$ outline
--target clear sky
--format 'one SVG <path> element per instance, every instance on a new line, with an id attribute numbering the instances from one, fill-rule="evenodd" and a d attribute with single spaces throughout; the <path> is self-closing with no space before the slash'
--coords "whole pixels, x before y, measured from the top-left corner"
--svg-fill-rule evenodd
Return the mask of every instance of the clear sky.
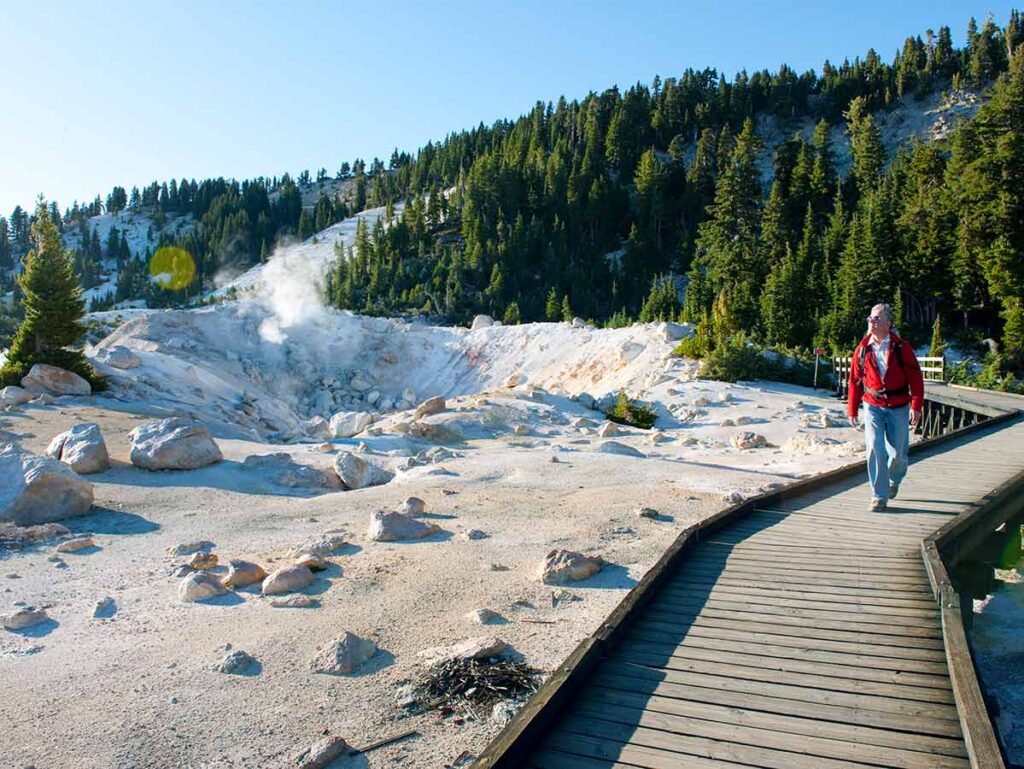
<path id="1" fill-rule="evenodd" d="M 994 0 L 879 0 L 763 3 L 752 0 L 624 2 L 571 2 L 524 0 L 513 2 L 262 2 L 170 0 L 98 3 L 0 0 L 0 216 L 19 205 L 30 208 L 39 192 L 63 207 L 107 193 L 116 183 L 126 187 L 174 178 L 251 177 L 326 168 L 333 176 L 342 160 L 388 158 L 395 147 L 411 151 L 454 130 L 526 113 L 536 101 L 582 98 L 590 91 L 675 75 L 688 67 L 714 67 L 731 77 L 739 68 L 775 70 L 782 61 L 800 71 L 864 54 L 872 46 L 889 61 L 906 36 L 948 24 L 959 47 L 972 14 L 981 23 L 990 11 L 1002 27 L 1015 4 Z"/>

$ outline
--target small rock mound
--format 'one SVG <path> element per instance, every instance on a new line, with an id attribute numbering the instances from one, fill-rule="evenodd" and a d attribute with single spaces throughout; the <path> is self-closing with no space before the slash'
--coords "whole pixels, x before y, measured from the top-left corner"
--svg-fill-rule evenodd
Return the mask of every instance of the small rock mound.
<path id="1" fill-rule="evenodd" d="M 178 470 L 195 469 L 218 462 L 223 458 L 221 451 L 204 426 L 197 421 L 179 417 L 172 417 L 138 426 L 129 433 L 129 438 L 132 442 L 130 457 L 133 465 L 150 470 Z"/>
<path id="2" fill-rule="evenodd" d="M 263 582 L 267 575 L 265 569 L 258 564 L 233 558 L 229 563 L 229 570 L 221 583 L 228 588 L 237 588 Z"/>
<path id="3" fill-rule="evenodd" d="M 559 549 L 550 551 L 539 566 L 538 575 L 542 582 L 546 584 L 560 584 L 587 579 L 597 573 L 603 568 L 605 561 L 599 557 L 590 557 L 578 552 Z"/>
<path id="4" fill-rule="evenodd" d="M 424 522 L 399 512 L 378 511 L 372 513 L 368 533 L 368 538 L 373 541 L 386 542 L 419 539 L 438 533 L 441 529 L 435 524 Z"/>
<path id="5" fill-rule="evenodd" d="M 15 631 L 29 628 L 47 621 L 50 619 L 45 610 L 30 606 L 24 607 L 2 617 L 2 624 L 5 629 Z"/>
<path id="6" fill-rule="evenodd" d="M 378 650 L 376 644 L 370 640 L 361 638 L 350 632 L 346 631 L 342 636 L 330 642 L 320 650 L 311 665 L 313 671 L 335 675 L 344 675 L 351 674 L 364 662 L 374 655 Z"/>
<path id="7" fill-rule="evenodd" d="M 102 472 L 110 468 L 107 448 L 98 425 L 93 423 L 81 423 L 54 437 L 46 451 L 46 455 L 67 465 L 78 474 L 86 474 Z"/>
<path id="8" fill-rule="evenodd" d="M 217 666 L 218 671 L 225 674 L 236 675 L 247 675 L 254 672 L 258 669 L 259 665 L 258 661 L 245 651 L 236 649 L 229 652 Z"/>
<path id="9" fill-rule="evenodd" d="M 736 449 L 743 450 L 761 448 L 767 446 L 768 442 L 764 435 L 751 432 L 742 432 L 732 436 L 730 440 L 731 445 Z"/>
<path id="10" fill-rule="evenodd" d="M 216 577 L 206 572 L 193 572 L 184 577 L 179 584 L 178 590 L 179 598 L 184 603 L 196 602 L 224 595 L 228 592 Z"/>
<path id="11" fill-rule="evenodd" d="M 349 747 L 345 740 L 338 736 L 329 736 L 317 742 L 307 750 L 299 754 L 295 759 L 296 769 L 324 769 L 341 756 L 348 751 Z"/>
<path id="12" fill-rule="evenodd" d="M 308 567 L 301 565 L 290 565 L 279 568 L 267 576 L 262 582 L 261 591 L 263 595 L 275 595 L 295 592 L 311 585 L 316 581 L 316 577 Z"/>
<path id="13" fill-rule="evenodd" d="M 332 437 L 339 438 L 348 438 L 356 435 L 361 432 L 373 422 L 373 417 L 370 413 L 362 411 L 358 412 L 345 411 L 336 413 L 330 418 L 329 427 L 329 432 Z"/>
<path id="14" fill-rule="evenodd" d="M 425 514 L 425 503 L 420 497 L 410 496 L 403 501 L 403 502 L 396 511 L 404 515 L 414 517 Z"/>
<path id="15" fill-rule="evenodd" d="M 415 419 L 421 419 L 426 416 L 432 415 L 446 410 L 447 406 L 445 398 L 440 396 L 436 396 L 428 399 L 421 403 L 417 408 L 414 415 Z"/>
<path id="16" fill-rule="evenodd" d="M 340 489 L 341 482 L 336 474 L 296 462 L 289 453 L 280 452 L 268 455 L 253 455 L 246 457 L 242 464 L 243 468 L 257 472 L 264 478 L 277 485 L 289 488 Z"/>
<path id="17" fill-rule="evenodd" d="M 637 449 L 620 442 L 608 440 L 602 443 L 598 449 L 599 452 L 603 453 L 642 458 L 647 456 Z"/>
<path id="18" fill-rule="evenodd" d="M 350 490 L 355 490 L 388 483 L 394 478 L 394 473 L 348 451 L 341 451 L 334 461 L 334 468 L 345 487 Z"/>

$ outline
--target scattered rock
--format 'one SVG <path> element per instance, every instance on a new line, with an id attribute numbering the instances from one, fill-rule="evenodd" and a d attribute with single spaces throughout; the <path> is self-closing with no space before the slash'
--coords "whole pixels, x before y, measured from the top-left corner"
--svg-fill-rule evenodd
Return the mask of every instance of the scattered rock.
<path id="1" fill-rule="evenodd" d="M 740 415 L 735 420 L 735 425 L 740 426 L 747 425 L 752 423 L 755 421 L 752 417 L 744 415 Z"/>
<path id="2" fill-rule="evenodd" d="M 93 503 L 93 488 L 91 483 L 82 479 L 66 465 L 55 460 L 19 450 L 8 443 L 0 452 L 0 521 L 8 521 L 21 526 L 47 523 L 87 513 Z"/>
<path id="3" fill-rule="evenodd" d="M 238 588 L 262 582 L 267 576 L 265 569 L 258 564 L 233 558 L 229 563 L 229 570 L 221 583 L 228 588 Z"/>
<path id="4" fill-rule="evenodd" d="M 487 328 L 494 325 L 494 319 L 488 315 L 480 314 L 475 316 L 472 322 L 471 330 L 476 330 L 482 328 Z"/>
<path id="5" fill-rule="evenodd" d="M 488 608 L 482 608 L 470 612 L 465 616 L 471 621 L 483 625 L 502 620 L 501 615 Z"/>
<path id="6" fill-rule="evenodd" d="M 294 594 L 285 597 L 272 599 L 270 603 L 271 607 L 278 608 L 317 608 L 320 604 L 319 599 L 301 594 Z"/>
<path id="7" fill-rule="evenodd" d="M 560 588 L 552 592 L 551 597 L 551 603 L 552 607 L 557 607 L 562 604 L 565 603 L 577 602 L 583 600 L 580 596 L 564 588 Z"/>
<path id="8" fill-rule="evenodd" d="M 632 447 L 617 441 L 604 441 L 597 450 L 603 453 L 614 454 L 642 458 L 647 458 L 644 454 L 638 450 Z"/>
<path id="9" fill-rule="evenodd" d="M 421 521 L 398 512 L 378 511 L 371 514 L 368 536 L 370 540 L 383 542 L 420 539 L 435 534 L 441 530 L 439 526 Z"/>
<path id="10" fill-rule="evenodd" d="M 341 451 L 335 459 L 334 467 L 343 484 L 349 489 L 353 490 L 389 483 L 394 477 L 394 473 L 388 470 L 359 457 L 348 451 Z"/>
<path id="11" fill-rule="evenodd" d="M 730 491 L 723 496 L 724 501 L 732 505 L 738 504 L 744 501 L 745 497 L 740 491 Z"/>
<path id="12" fill-rule="evenodd" d="M 768 442 L 764 435 L 751 432 L 742 432 L 732 436 L 730 440 L 731 445 L 735 448 L 741 450 L 760 448 L 767 446 Z"/>
<path id="13" fill-rule="evenodd" d="M 513 429 L 513 434 L 517 436 L 523 436 L 528 434 L 530 430 L 529 426 L 525 424 L 517 424 Z"/>
<path id="14" fill-rule="evenodd" d="M 20 405 L 29 402 L 35 397 L 34 394 L 25 389 L 15 386 L 7 386 L 0 390 L 0 405 L 5 406 L 11 406 Z"/>
<path id="15" fill-rule="evenodd" d="M 490 716 L 490 720 L 495 723 L 501 725 L 505 725 L 513 719 L 522 706 L 523 703 L 510 700 L 500 700 L 493 705 Z"/>
<path id="16" fill-rule="evenodd" d="M 35 394 L 46 393 L 53 395 L 75 395 L 79 396 L 92 394 L 91 387 L 87 381 L 77 374 L 52 365 L 37 363 L 32 366 L 28 374 L 20 380 L 22 387 Z"/>
<path id="17" fill-rule="evenodd" d="M 588 324 L 587 325 L 586 321 L 579 317 L 573 317 L 571 322 L 572 328 L 586 328 Z"/>
<path id="18" fill-rule="evenodd" d="M 735 420 L 731 418 L 724 418 L 720 423 L 719 427 L 731 427 L 736 426 Z"/>
<path id="19" fill-rule="evenodd" d="M 666 322 L 659 326 L 666 342 L 674 342 L 679 341 L 690 336 L 694 333 L 693 328 L 688 324 L 682 324 L 671 322 Z"/>
<path id="20" fill-rule="evenodd" d="M 592 420 L 582 417 L 578 417 L 571 422 L 569 425 L 577 429 L 593 428 L 597 424 Z"/>
<path id="21" fill-rule="evenodd" d="M 498 563 L 491 563 L 489 567 L 491 571 L 496 572 L 502 572 L 509 571 L 511 567 Z"/>
<path id="22" fill-rule="evenodd" d="M 691 406 L 697 408 L 709 406 L 709 402 L 707 398 L 703 396 L 698 396 L 691 401 Z"/>
<path id="23" fill-rule="evenodd" d="M 275 595 L 295 592 L 313 584 L 317 578 L 309 568 L 299 565 L 289 565 L 280 568 L 269 574 L 262 582 L 261 591 L 263 595 Z"/>
<path id="24" fill-rule="evenodd" d="M 604 560 L 599 557 L 591 557 L 577 552 L 560 549 L 554 549 L 546 555 L 538 570 L 538 575 L 542 582 L 549 584 L 562 584 L 566 582 L 584 580 L 599 572 L 605 564 Z"/>
<path id="25" fill-rule="evenodd" d="M 93 537 L 88 535 L 81 535 L 60 542 L 56 547 L 56 551 L 60 553 L 66 553 L 77 552 L 88 548 L 95 547 L 95 543 Z"/>
<path id="26" fill-rule="evenodd" d="M 660 515 L 657 510 L 647 507 L 637 507 L 634 513 L 639 517 L 655 520 L 659 519 Z"/>
<path id="27" fill-rule="evenodd" d="M 4 628 L 8 630 L 22 630 L 45 622 L 50 619 L 44 609 L 38 609 L 32 606 L 28 606 L 19 609 L 2 617 L 2 623 Z"/>
<path id="28" fill-rule="evenodd" d="M 102 472 L 110 468 L 107 448 L 98 425 L 93 423 L 81 423 L 54 437 L 46 450 L 46 455 L 66 464 L 77 473 L 86 474 Z"/>
<path id="29" fill-rule="evenodd" d="M 830 428 L 836 425 L 837 423 L 831 413 L 827 411 L 822 411 L 819 415 L 819 423 L 822 428 Z"/>
<path id="30" fill-rule="evenodd" d="M 292 548 L 288 553 L 288 557 L 292 558 L 306 554 L 317 556 L 323 558 L 331 555 L 348 543 L 345 533 L 331 532 L 314 537 Z"/>
<path id="31" fill-rule="evenodd" d="M 403 501 L 403 502 L 396 511 L 404 515 L 413 517 L 425 514 L 425 503 L 420 497 L 410 496 Z"/>
<path id="32" fill-rule="evenodd" d="M 215 568 L 218 564 L 219 560 L 217 555 L 213 553 L 201 552 L 197 552 L 188 560 L 188 565 L 191 569 L 199 571 L 209 570 Z"/>
<path id="33" fill-rule="evenodd" d="M 110 618 L 116 613 L 117 609 L 116 603 L 113 597 L 108 596 L 98 600 L 94 606 L 92 614 L 93 618 Z"/>
<path id="34" fill-rule="evenodd" d="M 466 541 L 472 541 L 485 539 L 489 538 L 490 535 L 483 531 L 478 529 L 471 529 L 460 534 L 459 537 Z"/>
<path id="35" fill-rule="evenodd" d="M 454 645 L 446 647 L 435 647 L 418 652 L 418 656 L 427 659 L 430 664 L 453 660 L 485 659 L 497 656 L 505 652 L 508 647 L 504 641 L 496 637 L 478 637 L 468 639 Z"/>
<path id="36" fill-rule="evenodd" d="M 281 452 L 268 455 L 253 455 L 246 457 L 242 465 L 244 469 L 257 472 L 264 478 L 277 485 L 289 488 L 341 488 L 340 478 L 334 473 L 295 462 L 292 456 L 287 453 Z"/>
<path id="37" fill-rule="evenodd" d="M 423 401 L 417 408 L 414 415 L 415 420 L 421 419 L 426 416 L 432 415 L 446 410 L 447 406 L 445 398 L 440 396 L 435 396 Z"/>
<path id="38" fill-rule="evenodd" d="M 233 675 L 248 675 L 258 669 L 259 664 L 256 659 L 244 651 L 236 649 L 229 652 L 217 666 L 217 670 L 222 673 Z"/>
<path id="39" fill-rule="evenodd" d="M 376 644 L 370 640 L 361 638 L 347 631 L 342 636 L 332 641 L 319 651 L 311 666 L 314 671 L 334 675 L 343 675 L 352 673 L 364 662 L 374 655 L 378 650 Z"/>
<path id="40" fill-rule="evenodd" d="M 307 553 L 299 553 L 293 560 L 293 564 L 299 566 L 304 566 L 314 572 L 325 570 L 330 567 L 331 563 L 321 556 Z"/>
<path id="41" fill-rule="evenodd" d="M 336 759 L 348 751 L 349 747 L 345 740 L 338 736 L 329 736 L 319 741 L 295 758 L 296 769 L 325 769 Z"/>
<path id="42" fill-rule="evenodd" d="M 330 419 L 329 426 L 330 435 L 336 438 L 346 438 L 351 437 L 361 432 L 373 422 L 373 418 L 370 413 L 363 411 L 343 411 L 334 414 Z"/>
<path id="43" fill-rule="evenodd" d="M 598 431 L 599 437 L 605 438 L 619 435 L 619 430 L 614 422 L 609 421 L 604 423 Z"/>
<path id="44" fill-rule="evenodd" d="M 224 595 L 228 592 L 216 577 L 206 572 L 192 572 L 184 577 L 179 584 L 178 589 L 179 599 L 185 603 L 200 601 Z"/>
<path id="45" fill-rule="evenodd" d="M 168 549 L 168 554 L 172 556 L 184 556 L 199 552 L 212 550 L 215 546 L 213 542 L 204 540 L 180 544 Z"/>
<path id="46" fill-rule="evenodd" d="M 180 417 L 172 417 L 138 426 L 129 433 L 129 438 L 132 442 L 130 457 L 133 465 L 150 470 L 177 470 L 194 469 L 218 462 L 224 457 L 205 427 L 197 421 Z"/>
<path id="47" fill-rule="evenodd" d="M 125 370 L 137 367 L 141 364 L 141 359 L 130 349 L 121 345 L 109 348 L 103 358 L 103 362 L 112 367 Z"/>

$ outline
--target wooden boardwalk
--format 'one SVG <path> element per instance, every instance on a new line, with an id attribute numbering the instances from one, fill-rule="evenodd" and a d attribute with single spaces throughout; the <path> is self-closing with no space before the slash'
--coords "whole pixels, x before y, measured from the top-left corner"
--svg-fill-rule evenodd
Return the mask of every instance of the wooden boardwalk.
<path id="1" fill-rule="evenodd" d="M 542 731 L 531 734 L 529 750 L 511 762 L 501 760 L 500 736 L 478 763 L 482 766 L 527 766 L 542 769 L 607 769 L 611 767 L 776 767 L 784 769 L 880 766 L 935 768 L 972 767 L 950 676 L 940 611 L 922 559 L 922 540 L 984 499 L 1024 468 L 1024 420 L 1016 419 L 917 452 L 898 497 L 884 513 L 869 513 L 870 490 L 860 472 L 793 498 L 762 505 L 689 547 L 654 594 L 637 610 L 586 673 L 584 682 L 560 699 Z M 985 395 L 986 405 L 999 404 L 999 398 Z"/>

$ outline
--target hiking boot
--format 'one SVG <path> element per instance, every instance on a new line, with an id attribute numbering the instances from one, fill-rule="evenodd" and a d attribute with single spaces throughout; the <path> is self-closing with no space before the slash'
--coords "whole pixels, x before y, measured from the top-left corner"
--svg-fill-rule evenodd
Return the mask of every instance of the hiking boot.
<path id="1" fill-rule="evenodd" d="M 899 489 L 899 485 L 894 483 L 890 483 L 889 488 L 889 499 L 895 499 L 898 495 Z"/>
<path id="2" fill-rule="evenodd" d="M 887 505 L 887 501 L 882 499 L 877 498 L 873 498 L 871 502 L 869 507 L 869 511 L 873 512 L 877 512 L 884 511 Z"/>

